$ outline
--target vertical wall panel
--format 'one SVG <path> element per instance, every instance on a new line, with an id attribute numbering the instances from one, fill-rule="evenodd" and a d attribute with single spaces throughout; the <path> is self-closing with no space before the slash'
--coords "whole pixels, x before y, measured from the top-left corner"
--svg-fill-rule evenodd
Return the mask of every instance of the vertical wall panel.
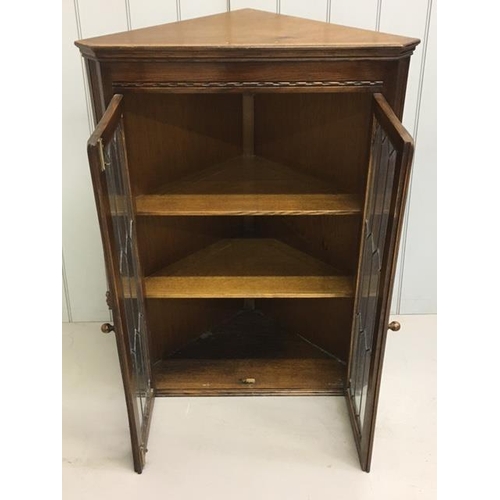
<path id="1" fill-rule="evenodd" d="M 327 0 L 303 1 L 305 0 L 281 0 L 280 4 L 281 6 L 280 13 L 283 14 L 321 21 L 326 21 L 327 7 Z"/>
<path id="2" fill-rule="evenodd" d="M 436 52 L 437 39 L 436 30 L 436 2 L 433 3 L 426 56 L 418 125 L 416 133 L 417 143 L 410 198 L 406 244 L 403 256 L 403 275 L 401 291 L 401 314 L 418 313 L 434 313 L 437 309 L 436 281 L 437 277 L 436 262 L 436 255 L 437 238 L 436 234 L 437 192 L 437 180 L 436 172 L 437 162 L 436 141 L 437 133 L 436 88 L 437 75 Z"/>
<path id="3" fill-rule="evenodd" d="M 276 7 L 277 3 L 276 0 L 230 0 L 230 4 L 231 10 L 234 10 L 246 8 L 250 8 L 259 10 L 263 10 L 272 12 L 276 12 Z"/>
<path id="4" fill-rule="evenodd" d="M 69 320 L 68 307 L 67 303 L 65 290 L 64 286 L 64 282 L 63 280 L 62 287 L 62 322 L 68 322 Z"/>
<path id="5" fill-rule="evenodd" d="M 131 24 L 131 29 L 135 29 L 177 21 L 177 13 L 176 0 L 129 0 Z"/>
<path id="6" fill-rule="evenodd" d="M 63 211 L 62 225 L 63 233 L 63 244 L 68 291 L 71 302 L 72 321 L 106 320 L 109 316 L 104 296 L 106 290 L 105 275 L 99 230 L 86 154 L 86 142 L 89 136 L 89 120 L 85 93 L 81 59 L 78 49 L 72 44 L 78 37 L 78 33 L 73 0 L 63 0 L 63 47 L 62 56 L 63 62 L 62 125 L 63 199 L 62 197 Z"/>
<path id="7" fill-rule="evenodd" d="M 383 0 L 381 12 L 380 31 L 404 35 L 418 38 L 422 41 L 417 47 L 411 59 L 403 119 L 403 123 L 413 137 L 415 132 L 417 111 L 420 93 L 420 77 L 423 71 L 422 56 L 426 33 L 426 23 L 429 0 L 413 0 L 409 2 L 402 2 L 398 0 Z M 401 298 L 402 256 L 405 250 L 402 242 L 395 279 L 392 307 L 393 313 L 399 313 L 399 306 Z M 405 223 L 403 234 L 406 233 L 407 217 Z M 418 168 L 415 161 L 412 169 Z"/>
<path id="8" fill-rule="evenodd" d="M 124 31 L 128 30 L 127 21 L 126 0 L 76 0 L 74 4 L 78 6 L 82 37 L 85 38 Z"/>
<path id="9" fill-rule="evenodd" d="M 377 7 L 380 0 L 331 0 L 330 17 L 330 23 L 345 25 L 365 29 L 375 30 L 377 25 Z"/>
<path id="10" fill-rule="evenodd" d="M 67 282 L 65 265 L 64 252 L 62 252 L 62 322 L 71 322 L 71 306 L 69 300 L 69 295 L 67 286 Z"/>
<path id="11" fill-rule="evenodd" d="M 228 4 L 227 0 L 181 0 L 180 5 L 181 19 L 184 20 L 192 18 L 206 16 L 227 11 Z"/>
<path id="12" fill-rule="evenodd" d="M 380 31 L 418 38 L 422 41 L 417 47 L 411 59 L 409 77 L 405 105 L 405 109 L 403 119 L 403 123 L 410 133 L 414 134 L 415 117 L 417 106 L 419 82 L 421 71 L 423 44 L 425 33 L 428 4 L 429 0 L 413 0 L 410 2 L 401 2 L 401 0 L 383 0 L 381 14 L 380 27 Z"/>

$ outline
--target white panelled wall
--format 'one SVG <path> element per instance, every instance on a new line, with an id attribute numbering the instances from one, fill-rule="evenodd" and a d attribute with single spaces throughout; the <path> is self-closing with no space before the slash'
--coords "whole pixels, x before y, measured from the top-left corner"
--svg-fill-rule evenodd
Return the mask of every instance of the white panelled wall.
<path id="1" fill-rule="evenodd" d="M 63 294 L 63 321 L 102 321 L 110 319 L 104 296 L 106 289 L 103 259 L 89 171 L 86 156 L 86 141 L 91 130 L 92 119 L 86 80 L 79 51 L 73 44 L 76 39 L 112 33 L 248 7 L 290 15 L 420 38 L 422 42 L 417 48 L 412 58 L 403 123 L 416 140 L 416 152 L 394 293 L 393 312 L 401 314 L 436 313 L 436 37 L 436 0 L 106 0 L 63 0 Z"/>

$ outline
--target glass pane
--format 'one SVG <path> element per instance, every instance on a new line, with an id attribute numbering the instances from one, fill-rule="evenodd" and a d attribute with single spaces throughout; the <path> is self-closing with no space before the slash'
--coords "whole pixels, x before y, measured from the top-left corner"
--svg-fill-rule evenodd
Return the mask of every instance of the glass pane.
<path id="1" fill-rule="evenodd" d="M 112 139 L 105 148 L 104 154 L 106 165 L 105 173 L 109 197 L 112 223 L 114 236 L 115 252 L 119 257 L 119 265 L 121 296 L 123 297 L 124 327 L 130 348 L 130 357 L 132 364 L 133 384 L 139 412 L 139 427 L 143 426 L 148 399 L 151 394 L 151 385 L 146 345 L 147 335 L 144 317 L 144 301 L 141 293 L 136 251 L 134 244 L 134 222 L 130 194 L 122 172 L 125 160 L 123 156 L 122 132 L 120 123 Z"/>
<path id="2" fill-rule="evenodd" d="M 364 347 L 365 341 L 364 332 L 362 329 L 358 334 L 357 344 L 356 349 L 356 354 L 358 358 L 360 365 L 359 369 L 356 372 L 354 381 L 355 381 L 354 397 L 355 405 L 355 413 L 359 418 L 359 409 L 360 409 L 363 390 L 362 382 L 365 356 L 364 358 Z"/>
<path id="3" fill-rule="evenodd" d="M 365 216 L 365 230 L 360 271 L 360 284 L 354 330 L 354 342 L 355 346 L 350 377 L 351 387 L 351 395 L 360 430 L 363 429 L 366 407 L 370 369 L 374 337 L 379 318 L 380 280 L 380 275 L 383 263 L 388 221 L 390 212 L 397 154 L 389 138 L 376 120 L 372 148 L 372 173 L 370 195 Z"/>

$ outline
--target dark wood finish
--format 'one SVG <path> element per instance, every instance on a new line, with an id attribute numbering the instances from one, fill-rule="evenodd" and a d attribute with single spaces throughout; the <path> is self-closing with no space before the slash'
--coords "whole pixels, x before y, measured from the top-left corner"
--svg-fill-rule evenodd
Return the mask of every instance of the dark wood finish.
<path id="1" fill-rule="evenodd" d="M 362 194 L 366 180 L 366 165 L 369 140 L 369 128 L 371 113 L 371 94 L 281 94 L 277 95 L 268 93 L 255 95 L 255 153 L 259 155 L 332 183 L 339 192 Z"/>
<path id="2" fill-rule="evenodd" d="M 365 419 L 369 424 L 369 432 L 367 436 L 363 435 L 361 443 L 362 456 L 366 456 L 366 460 L 361 465 L 364 470 L 370 472 L 378 402 L 387 334 L 387 327 L 397 262 L 398 250 L 403 223 L 403 219 L 409 185 L 411 168 L 414 150 L 414 143 L 412 138 L 399 121 L 397 116 L 380 93 L 374 95 L 375 103 L 374 110 L 377 117 L 382 117 L 385 131 L 392 137 L 401 136 L 396 167 L 398 177 L 395 183 L 397 187 L 391 212 L 395 215 L 390 221 L 388 230 L 389 238 L 386 256 L 382 264 L 383 274 L 382 282 L 383 286 L 381 295 L 382 299 L 380 307 L 381 312 L 378 321 L 378 330 L 379 334 L 375 350 L 375 356 L 370 375 L 369 384 L 372 389 L 368 396 L 367 407 L 371 410 Z"/>
<path id="3" fill-rule="evenodd" d="M 341 394 L 345 392 L 362 469 L 369 470 L 387 327 L 391 328 L 388 317 L 413 145 L 401 122 L 410 57 L 419 40 L 245 9 L 233 12 L 75 42 L 85 58 L 95 122 L 103 118 L 89 142 L 89 156 L 105 256 L 111 306 L 115 328 L 130 425 L 135 469 L 140 472 L 144 465 L 144 443 L 149 429 L 152 405 L 147 410 L 140 430 L 125 329 L 124 301 L 145 298 L 149 358 L 154 366 L 154 390 L 160 395 Z M 358 307 L 365 236 L 363 220 L 373 192 L 370 134 L 373 119 L 379 122 L 396 148 L 398 155 L 380 281 L 372 356 L 369 374 L 365 418 L 361 426 L 355 417 L 347 375 L 353 367 L 354 315 Z M 133 212 L 131 230 L 140 286 L 132 293 L 121 292 L 120 257 L 115 251 L 111 220 L 126 216 L 131 205 Z M 100 160 L 100 141 L 105 145 L 122 123 L 128 143 L 120 155 L 128 195 L 114 193 L 112 210 Z"/>
<path id="4" fill-rule="evenodd" d="M 130 178 L 136 195 L 152 192 L 159 186 L 242 153 L 242 126 L 241 97 L 236 95 L 208 95 L 204 94 L 174 95 L 168 94 L 156 95 L 138 94 L 125 95 L 125 128 L 127 135 L 135 139 L 129 143 L 128 158 L 130 169 Z"/>
<path id="5" fill-rule="evenodd" d="M 135 90 L 179 92 L 189 93 L 193 90 L 218 93 L 222 91 L 229 93 L 250 90 L 254 92 L 274 90 L 278 93 L 299 91 L 304 92 L 373 92 L 381 88 L 397 66 L 396 62 L 388 60 L 380 61 L 366 61 L 361 64 L 354 60 L 325 60 L 296 59 L 288 60 L 260 58 L 252 61 L 236 60 L 229 64 L 218 61 L 200 61 L 196 60 L 186 61 L 142 61 L 140 67 L 131 62 L 101 62 L 102 71 L 112 83 L 115 91 Z"/>
<path id="6" fill-rule="evenodd" d="M 137 217 L 137 228 L 139 256 L 144 274 L 148 276 L 167 266 L 224 238 L 241 237 L 244 229 L 242 221 L 236 217 Z M 212 301 L 192 300 L 190 309 L 188 301 L 157 301 L 147 299 L 146 304 L 149 330 L 152 338 L 152 359 L 157 359 L 186 343 L 199 333 L 200 329 L 208 328 L 212 322 L 219 322 L 236 311 L 240 306 L 225 305 Z"/>
<path id="7" fill-rule="evenodd" d="M 327 351 L 343 362 L 347 362 L 349 354 L 353 308 L 353 298 L 335 298 L 299 299 L 288 299 L 256 300 L 256 308 L 260 309 L 273 318 L 287 331 L 303 337 L 318 347 Z"/>
<path id="8" fill-rule="evenodd" d="M 407 57 L 392 63 L 389 74 L 385 78 L 384 90 L 376 90 L 374 91 L 383 93 L 387 101 L 392 108 L 396 116 L 400 120 L 402 120 L 407 84 L 410 61 L 410 57 Z"/>
<path id="9" fill-rule="evenodd" d="M 132 364 L 125 321 L 124 298 L 118 285 L 120 279 L 119 264 L 119 257 L 116 251 L 116 245 L 112 225 L 108 188 L 102 168 L 101 154 L 100 150 L 101 144 L 106 144 L 111 138 L 122 118 L 122 96 L 115 96 L 88 141 L 87 148 L 96 202 L 103 246 L 108 282 L 110 289 L 110 299 L 113 316 L 116 341 L 121 371 L 128 416 L 134 466 L 136 472 L 141 473 L 145 463 L 144 449 L 140 447 L 143 439 L 147 440 L 147 433 L 144 437 L 140 424 L 139 411 L 134 392 L 134 386 L 132 372 Z"/>
<path id="10" fill-rule="evenodd" d="M 305 92 L 315 94 L 350 93 L 372 93 L 383 90 L 384 81 L 375 79 L 369 80 L 333 80 L 327 79 L 319 81 L 315 80 L 297 81 L 282 80 L 278 81 L 232 81 L 227 78 L 212 82 L 194 81 L 165 81 L 147 80 L 145 76 L 158 77 L 162 66 L 167 70 L 172 70 L 171 65 L 156 64 L 147 69 L 152 71 L 144 76 L 141 82 L 118 81 L 113 85 L 114 93 L 150 93 L 189 94 L 205 93 L 216 94 L 240 94 L 244 92 L 252 95 L 269 93 L 270 89 L 275 94 L 285 93 L 290 94 Z M 232 69 L 237 70 L 243 75 L 247 71 L 249 76 L 256 76 L 260 70 L 260 65 L 252 69 L 247 64 Z M 200 71 L 206 68 L 216 76 L 224 68 L 198 63 Z M 310 68 L 320 76 L 328 76 L 320 66 Z M 178 70 L 188 78 L 193 76 L 189 71 L 189 67 L 182 67 Z M 308 67 L 307 62 L 300 62 L 300 66 Z M 290 67 L 292 77 L 296 74 Z M 364 75 L 356 74 L 357 79 Z M 237 77 L 238 73 L 236 71 L 233 76 Z M 337 65 L 334 70 L 339 71 Z"/>
<path id="11" fill-rule="evenodd" d="M 85 58 L 84 60 L 91 94 L 93 97 L 91 101 L 93 120 L 95 126 L 105 111 L 106 107 L 102 98 L 96 98 L 100 95 L 102 86 L 99 78 L 100 74 L 99 62 Z"/>
<path id="12" fill-rule="evenodd" d="M 330 354 L 311 343 L 299 334 L 291 334 L 275 317 L 267 315 L 258 307 L 247 309 L 243 308 L 235 313 L 226 321 L 211 325 L 207 330 L 200 330 L 198 338 L 186 345 L 169 357 L 175 359 L 208 359 L 212 360 L 223 359 L 304 359 L 332 358 Z M 257 300 L 258 305 L 264 305 L 275 300 Z"/>
<path id="13" fill-rule="evenodd" d="M 243 131 L 242 129 L 243 139 L 243 155 L 250 156 L 254 155 L 254 99 L 253 94 L 247 93 L 242 94 Z"/>
<path id="14" fill-rule="evenodd" d="M 313 194 L 329 194 L 335 191 L 333 185 L 312 176 L 304 172 L 296 171 L 286 166 L 258 156 L 249 155 L 234 157 L 222 163 L 202 170 L 161 187 L 158 192 L 162 194 L 175 195 L 196 195 L 250 194 L 255 195 L 263 194 L 282 195 L 298 194 L 302 195 Z M 360 213 L 360 206 L 356 212 Z"/>
<path id="15" fill-rule="evenodd" d="M 327 263 L 338 269 L 344 274 L 355 275 L 358 261 L 358 252 L 361 221 L 359 216 L 349 215 L 338 217 L 315 215 L 316 216 L 292 217 L 284 217 L 280 216 L 255 218 L 255 234 L 261 237 L 274 237 L 295 248 Z"/>
<path id="16" fill-rule="evenodd" d="M 349 276 L 339 276 L 333 267 L 273 239 L 224 239 L 182 259 L 150 276 L 145 278 L 145 290 L 147 298 L 219 298 L 330 297 L 351 297 L 353 293 L 353 278 Z"/>
<path id="17" fill-rule="evenodd" d="M 397 259 L 397 248 L 399 243 L 403 220 L 404 209 L 414 148 L 413 140 L 401 123 L 385 99 L 381 94 L 375 94 L 373 98 L 373 114 L 384 131 L 387 135 L 396 151 L 395 170 L 393 186 L 386 233 L 385 250 L 382 257 L 381 274 L 379 284 L 380 295 L 375 316 L 376 327 L 373 334 L 372 348 L 373 352 L 371 362 L 369 367 L 368 388 L 366 399 L 366 409 L 363 421 L 363 429 L 360 429 L 354 414 L 355 410 L 347 389 L 346 397 L 362 469 L 369 472 L 371 465 L 378 399 L 380 391 L 380 385 L 390 309 Z M 370 198 L 373 194 L 373 187 L 370 182 L 368 186 L 364 213 L 367 213 Z M 359 270 L 356 287 L 355 308 L 359 297 L 361 282 L 361 276 Z M 354 344 L 351 344 L 350 362 L 348 368 L 348 378 L 353 368 L 352 358 Z M 373 157 L 378 151 L 374 151 L 370 157 L 370 171 L 374 165 Z M 374 180 L 374 175 L 370 172 L 370 178 Z M 363 247 L 360 253 L 360 267 Z"/>
<path id="18" fill-rule="evenodd" d="M 266 395 L 293 394 L 302 395 L 325 394 L 341 394 L 345 379 L 345 366 L 326 352 L 321 350 L 298 335 L 289 334 L 274 321 L 257 310 L 242 310 L 227 322 L 202 334 L 198 339 L 185 346 L 168 359 L 156 365 L 154 370 L 155 384 L 159 395 Z"/>
<path id="19" fill-rule="evenodd" d="M 156 396 L 220 396 L 311 395 L 343 395 L 345 366 L 333 359 L 281 359 L 201 360 L 173 359 L 165 361 L 154 367 L 156 392 Z M 257 383 L 249 385 L 240 382 L 250 374 L 255 375 Z"/>
<path id="20" fill-rule="evenodd" d="M 139 254 L 145 277 L 149 276 L 163 268 L 224 238 L 242 237 L 244 233 L 243 221 L 236 217 L 137 217 L 137 224 Z"/>
<path id="21" fill-rule="evenodd" d="M 198 337 L 200 333 L 208 330 L 212 327 L 228 320 L 236 314 L 242 305 L 242 301 L 235 299 L 218 299 L 214 300 L 189 298 L 191 299 L 146 299 L 149 329 L 153 340 L 151 351 L 151 358 L 153 363 L 160 361 Z"/>
<path id="22" fill-rule="evenodd" d="M 373 108 L 374 114 L 393 144 L 398 150 L 405 151 L 409 148 L 413 148 L 413 139 L 403 126 L 382 94 L 376 93 L 373 97 L 375 104 Z"/>
<path id="23" fill-rule="evenodd" d="M 320 214 L 339 215 L 357 214 L 361 212 L 361 201 L 358 195 L 337 193 L 331 184 L 274 162 L 255 156 L 240 156 L 160 187 L 155 194 L 144 194 L 136 197 L 137 215 L 314 215 Z M 248 146 L 249 151 L 254 146 Z"/>
<path id="24" fill-rule="evenodd" d="M 118 124 L 122 119 L 122 113 L 123 105 L 122 103 L 123 95 L 116 95 L 112 100 L 106 110 L 102 118 L 97 125 L 94 131 L 90 137 L 87 144 L 87 150 L 89 154 L 95 151 L 97 155 L 99 171 L 101 171 L 101 165 L 99 153 L 97 149 L 101 140 L 104 146 L 107 145 L 115 133 Z"/>
<path id="25" fill-rule="evenodd" d="M 351 93 L 382 92 L 395 111 L 397 116 L 401 119 L 410 57 L 406 55 L 403 59 L 391 60 L 363 60 L 361 64 L 356 60 L 324 60 L 304 59 L 289 61 L 260 58 L 254 61 L 233 61 L 229 64 L 218 62 L 205 62 L 194 60 L 186 62 L 164 62 L 144 61 L 139 65 L 133 62 L 99 62 L 99 73 L 102 86 L 99 92 L 93 95 L 93 101 L 102 97 L 107 104 L 114 92 L 124 93 L 140 92 L 197 93 L 201 92 L 230 93 L 249 89 L 254 93 L 267 92 L 271 90 L 276 93 Z"/>

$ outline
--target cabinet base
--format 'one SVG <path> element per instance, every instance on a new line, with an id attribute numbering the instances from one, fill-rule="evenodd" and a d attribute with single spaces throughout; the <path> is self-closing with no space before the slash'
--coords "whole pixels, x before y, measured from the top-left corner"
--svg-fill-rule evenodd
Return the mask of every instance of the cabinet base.
<path id="1" fill-rule="evenodd" d="M 226 396 L 291 395 L 343 395 L 345 366 L 334 359 L 241 359 L 219 360 L 194 360 L 170 359 L 157 366 L 155 372 L 156 396 Z"/>

